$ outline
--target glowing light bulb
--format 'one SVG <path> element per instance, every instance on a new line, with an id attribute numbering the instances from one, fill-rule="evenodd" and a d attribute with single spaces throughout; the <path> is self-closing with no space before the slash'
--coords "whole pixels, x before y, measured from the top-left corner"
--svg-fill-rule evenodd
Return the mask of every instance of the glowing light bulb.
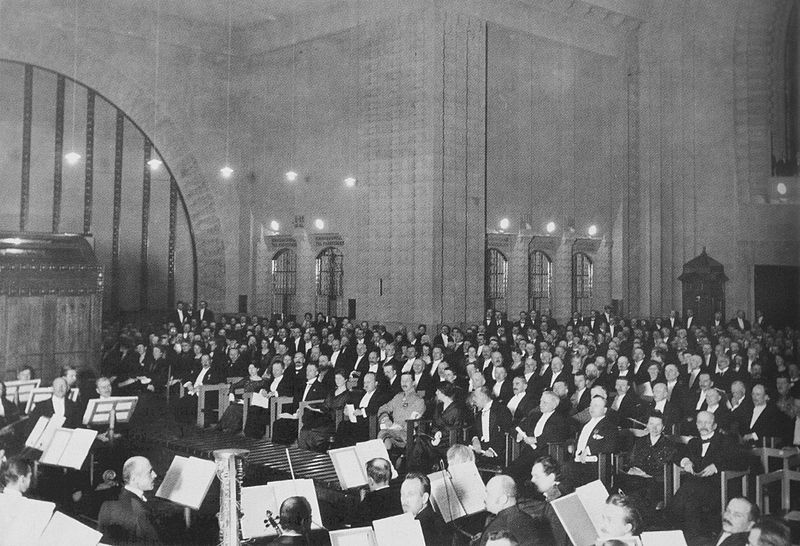
<path id="1" fill-rule="evenodd" d="M 324 221 L 321 219 L 316 219 L 315 222 L 315 227 L 319 230 L 320 230 L 324 229 L 325 225 Z"/>
<path id="2" fill-rule="evenodd" d="M 220 172 L 224 178 L 231 178 L 229 177 L 233 174 L 234 170 L 227 165 L 220 169 Z"/>
<path id="3" fill-rule="evenodd" d="M 353 177 L 349 177 L 344 179 L 344 182 L 347 187 L 354 187 L 356 184 L 356 179 Z"/>
<path id="4" fill-rule="evenodd" d="M 156 170 L 160 168 L 162 164 L 161 160 L 157 158 L 151 158 L 147 163 L 151 170 Z"/>
<path id="5" fill-rule="evenodd" d="M 285 173 L 285 177 L 287 181 L 292 182 L 293 182 L 297 179 L 298 175 L 299 174 L 293 171 L 289 171 Z"/>
<path id="6" fill-rule="evenodd" d="M 776 189 L 777 193 L 780 195 L 786 195 L 788 189 L 785 183 L 781 182 L 777 184 Z"/>
<path id="7" fill-rule="evenodd" d="M 589 236 L 593 236 L 592 237 L 596 235 L 598 231 L 598 229 L 596 225 L 592 225 L 587 229 Z"/>
<path id="8" fill-rule="evenodd" d="M 270 229 L 273 231 L 279 231 L 280 227 L 280 223 L 274 220 L 270 222 Z"/>
<path id="9" fill-rule="evenodd" d="M 552 233 L 555 231 L 556 227 L 556 226 L 555 222 L 551 221 L 552 222 L 547 223 L 546 228 L 547 233 Z"/>
<path id="10" fill-rule="evenodd" d="M 510 222 L 508 218 L 504 218 L 500 220 L 499 225 L 501 230 L 505 230 L 509 228 Z"/>
<path id="11" fill-rule="evenodd" d="M 73 165 L 77 164 L 80 160 L 81 159 L 81 155 L 74 151 L 70 151 L 72 152 L 66 153 L 64 157 L 68 164 Z"/>

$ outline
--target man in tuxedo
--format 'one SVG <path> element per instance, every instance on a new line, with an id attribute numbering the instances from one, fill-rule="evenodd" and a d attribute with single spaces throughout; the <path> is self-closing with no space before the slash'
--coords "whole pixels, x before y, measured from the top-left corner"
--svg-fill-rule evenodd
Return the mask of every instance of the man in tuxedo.
<path id="1" fill-rule="evenodd" d="M 117 500 L 104 502 L 100 508 L 98 519 L 98 529 L 103 535 L 102 542 L 110 544 L 160 544 L 155 519 L 151 513 L 144 493 L 153 489 L 156 475 L 148 459 L 138 456 L 129 458 L 124 464 L 122 472 L 125 485 L 121 491 Z"/>
<path id="2" fill-rule="evenodd" d="M 400 378 L 397 369 L 393 363 L 388 362 L 383 365 L 383 377 L 384 375 L 383 386 L 384 390 L 392 397 L 396 395 L 402 391 L 402 388 Z"/>
<path id="3" fill-rule="evenodd" d="M 38 421 L 41 416 L 49 418 L 55 415 L 63 416 L 65 420 L 63 427 L 68 428 L 76 428 L 80 426 L 81 422 L 81 417 L 78 405 L 68 398 L 69 389 L 66 379 L 62 377 L 58 377 L 52 381 L 53 395 L 50 399 L 37 403 L 31 413 L 29 421 L 31 429 Z"/>
<path id="4" fill-rule="evenodd" d="M 749 532 L 760 518 L 760 508 L 745 497 L 734 497 L 729 501 L 722 514 L 722 532 L 708 545 L 719 546 L 747 546 Z"/>
<path id="5" fill-rule="evenodd" d="M 508 378 L 508 369 L 501 365 L 493 368 L 493 375 L 494 383 L 492 387 L 492 392 L 493 396 L 497 402 L 506 405 L 513 396 L 513 387 L 512 380 Z"/>
<path id="6" fill-rule="evenodd" d="M 518 507 L 517 500 L 517 487 L 511 476 L 499 475 L 490 479 L 486 486 L 486 496 L 485 503 L 488 514 L 485 526 L 477 546 L 486 546 L 492 536 L 499 531 L 506 531 L 514 536 L 518 544 L 528 546 L 549 546 L 553 544 L 553 539 L 549 524 L 545 521 L 534 519 Z"/>
<path id="7" fill-rule="evenodd" d="M 521 444 L 520 455 L 506 468 L 506 473 L 513 477 L 519 483 L 523 483 L 530 477 L 530 470 L 535 461 L 540 457 L 548 454 L 548 443 L 555 443 L 564 442 L 569 438 L 571 431 L 567 418 L 555 411 L 560 402 L 560 398 L 551 391 L 545 391 L 540 398 L 539 411 L 532 414 L 518 425 L 516 429 L 516 441 Z"/>
<path id="8" fill-rule="evenodd" d="M 215 317 L 214 312 L 207 308 L 207 303 L 204 299 L 199 302 L 199 308 L 193 313 L 192 318 L 197 321 L 197 325 L 201 325 L 203 321 L 209 324 L 215 321 Z"/>
<path id="9" fill-rule="evenodd" d="M 784 429 L 787 424 L 787 418 L 770 399 L 763 384 L 753 385 L 751 392 L 753 407 L 742 423 L 741 433 L 743 441 L 758 442 L 764 437 L 784 437 Z"/>
<path id="10" fill-rule="evenodd" d="M 664 366 L 665 385 L 666 383 L 668 394 L 668 399 L 676 405 L 680 409 L 684 407 L 686 399 L 689 394 L 688 386 L 680 376 L 677 364 L 671 363 Z"/>
<path id="11" fill-rule="evenodd" d="M 571 408 L 569 413 L 571 416 L 581 412 L 589 407 L 591 399 L 591 395 L 585 372 L 579 370 L 573 374 L 574 391 L 570 399 Z"/>
<path id="12" fill-rule="evenodd" d="M 378 390 L 376 374 L 368 372 L 363 376 L 364 394 L 359 397 L 357 396 L 352 399 L 354 410 L 355 424 L 348 418 L 343 419 L 339 425 L 335 440 L 335 447 L 343 447 L 353 445 L 361 441 L 369 440 L 369 416 L 377 416 L 378 409 L 390 399 L 389 395 L 384 391 Z"/>
<path id="13" fill-rule="evenodd" d="M 598 478 L 598 454 L 603 453 L 612 453 L 616 450 L 618 434 L 617 426 L 607 416 L 606 400 L 600 396 L 594 396 L 590 402 L 589 411 L 590 419 L 582 428 L 578 436 L 575 450 L 574 461 L 567 463 L 567 475 L 572 478 L 572 483 L 576 486 L 583 485 Z"/>
<path id="14" fill-rule="evenodd" d="M 737 377 L 735 372 L 730 365 L 730 361 L 727 356 L 717 357 L 716 369 L 715 367 L 712 377 L 713 382 L 716 387 L 722 389 L 725 393 L 730 393 L 730 389 L 733 382 Z"/>
<path id="15" fill-rule="evenodd" d="M 475 389 L 470 397 L 470 402 L 477 410 L 473 427 L 471 447 L 476 453 L 478 458 L 482 458 L 486 461 L 503 464 L 505 456 L 505 433 L 512 431 L 512 416 L 506 405 L 493 401 L 488 386 L 483 386 Z"/>
<path id="16" fill-rule="evenodd" d="M 305 354 L 306 350 L 306 345 L 305 340 L 300 328 L 296 326 L 292 330 L 292 335 L 289 339 L 289 350 L 293 353 L 301 353 Z"/>
<path id="17" fill-rule="evenodd" d="M 630 389 L 632 384 L 628 376 L 621 376 L 616 379 L 615 386 L 616 394 L 612 402 L 611 409 L 615 412 L 616 420 L 619 426 L 623 428 L 627 428 L 638 427 L 635 421 L 641 421 L 641 400 Z"/>
<path id="18" fill-rule="evenodd" d="M 708 523 L 715 519 L 712 515 L 720 512 L 720 483 L 719 472 L 735 469 L 742 464 L 737 445 L 731 437 L 718 432 L 714 414 L 702 410 L 697 416 L 695 424 L 700 437 L 693 437 L 674 460 L 682 468 L 681 486 L 666 508 L 669 520 L 680 523 L 687 536 L 692 537 L 716 531 L 714 528 L 709 529 Z"/>
<path id="19" fill-rule="evenodd" d="M 630 369 L 633 375 L 633 382 L 638 386 L 650 380 L 647 370 L 648 364 L 645 360 L 645 353 L 639 346 L 632 351 L 632 365 Z"/>
<path id="20" fill-rule="evenodd" d="M 653 400 L 650 404 L 649 412 L 657 411 L 661 413 L 663 417 L 663 421 L 664 429 L 670 434 L 673 430 L 673 426 L 680 425 L 681 421 L 681 406 L 676 402 L 668 399 L 668 391 L 667 384 L 663 382 L 656 382 L 653 386 Z"/>
<path id="21" fill-rule="evenodd" d="M 185 305 L 183 301 L 178 301 L 176 305 L 176 309 L 172 312 L 168 318 L 168 322 L 171 322 L 178 326 L 178 328 L 182 328 L 183 323 L 189 322 L 190 318 L 189 313 L 185 309 Z"/>
<path id="22" fill-rule="evenodd" d="M 745 314 L 743 310 L 737 310 L 735 317 L 729 321 L 728 326 L 742 332 L 750 331 L 751 327 L 750 321 L 745 319 Z"/>
<path id="23" fill-rule="evenodd" d="M 524 376 L 517 376 L 512 379 L 513 395 L 506 405 L 512 414 L 513 422 L 516 425 L 528 416 L 535 408 L 535 401 L 531 395 L 527 392 L 527 382 Z"/>
<path id="24" fill-rule="evenodd" d="M 443 324 L 440 328 L 440 332 L 434 337 L 433 344 L 434 348 L 439 347 L 443 349 L 443 350 L 447 348 L 450 342 L 454 339 L 450 334 L 450 329 L 448 325 Z"/>
<path id="25" fill-rule="evenodd" d="M 286 444 L 292 444 L 297 438 L 298 428 L 297 421 L 299 418 L 299 404 L 302 402 L 324 399 L 327 393 L 325 387 L 318 379 L 318 365 L 313 363 L 308 363 L 305 368 L 306 381 L 304 387 L 294 390 L 293 413 L 283 412 L 274 423 L 274 429 L 272 432 L 272 440 L 275 443 Z M 303 425 L 312 428 L 316 425 L 310 422 L 306 422 L 306 417 L 312 412 L 305 412 Z"/>
<path id="26" fill-rule="evenodd" d="M 722 312 L 716 311 L 713 318 L 709 321 L 708 326 L 709 333 L 712 334 L 717 331 L 725 328 L 725 325 L 723 317 Z"/>

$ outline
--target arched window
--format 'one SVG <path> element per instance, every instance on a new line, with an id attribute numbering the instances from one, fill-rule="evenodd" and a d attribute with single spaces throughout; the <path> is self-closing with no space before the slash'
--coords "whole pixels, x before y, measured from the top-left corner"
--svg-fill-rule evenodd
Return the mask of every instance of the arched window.
<path id="1" fill-rule="evenodd" d="M 487 250 L 486 263 L 485 308 L 500 311 L 506 311 L 506 299 L 508 280 L 508 261 L 504 254 L 497 249 L 491 248 Z"/>
<path id="2" fill-rule="evenodd" d="M 295 250 L 290 249 L 282 249 L 273 256 L 272 263 L 273 313 L 281 313 L 285 315 L 290 315 L 295 313 L 296 281 L 297 275 L 297 262 Z"/>
<path id="3" fill-rule="evenodd" d="M 328 247 L 318 254 L 316 261 L 316 312 L 331 316 L 343 316 L 342 308 L 343 296 L 343 253 L 335 247 Z"/>
<path id="4" fill-rule="evenodd" d="M 585 254 L 580 252 L 573 255 L 572 262 L 572 312 L 578 311 L 584 314 L 591 310 L 592 300 L 593 274 L 593 267 L 591 259 Z"/>
<path id="5" fill-rule="evenodd" d="M 528 275 L 529 281 L 529 302 L 528 307 L 531 311 L 536 310 L 541 312 L 552 308 L 551 299 L 552 275 L 552 261 L 543 251 L 534 250 L 529 253 Z"/>

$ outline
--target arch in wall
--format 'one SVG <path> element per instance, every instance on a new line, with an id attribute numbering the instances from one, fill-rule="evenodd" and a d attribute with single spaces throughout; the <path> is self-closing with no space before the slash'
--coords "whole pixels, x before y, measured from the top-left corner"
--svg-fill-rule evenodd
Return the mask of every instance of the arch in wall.
<path id="1" fill-rule="evenodd" d="M 168 115 L 167 105 L 158 102 L 159 117 L 157 131 L 159 135 L 168 135 L 169 146 L 161 151 L 162 159 L 171 166 L 179 189 L 192 222 L 196 261 L 199 265 L 196 277 L 197 288 L 195 298 L 207 299 L 210 308 L 221 309 L 225 307 L 226 284 L 225 244 L 211 186 L 202 173 L 188 136 L 192 134 L 189 127 L 179 119 L 189 119 L 188 114 L 180 110 L 180 105 L 170 104 L 169 109 L 178 115 Z M 119 108 L 132 120 L 146 120 L 151 118 L 155 107 L 151 90 L 143 87 L 142 82 L 129 76 L 110 58 L 97 51 L 86 50 L 81 52 L 82 66 L 93 66 L 89 78 L 79 78 L 79 83 L 93 89 Z M 15 52 L 15 59 L 7 55 L 4 59 L 13 62 L 24 62 L 55 73 L 61 73 L 53 61 L 53 52 L 47 48 L 43 42 L 34 41 L 32 45 L 41 47 Z"/>
<path id="2" fill-rule="evenodd" d="M 508 260 L 505 254 L 496 248 L 488 248 L 486 258 L 486 267 L 485 304 L 485 308 L 500 311 L 507 312 L 508 267 Z"/>
<path id="3" fill-rule="evenodd" d="M 592 298 L 594 278 L 593 263 L 591 259 L 586 253 L 580 252 L 575 252 L 572 257 L 572 268 L 571 272 L 572 288 L 572 312 L 580 312 L 584 314 L 591 310 L 592 303 Z"/>
<path id="4" fill-rule="evenodd" d="M 197 299 L 197 254 L 191 219 L 185 201 L 172 170 L 140 125 L 103 94 L 83 83 L 51 69 L 0 57 L 5 80 L 0 96 L 4 103 L 3 122 L 6 126 L 8 155 L 2 158 L 7 167 L 21 167 L 21 180 L 11 175 L 4 181 L 6 201 L 0 209 L 3 229 L 17 229 L 22 232 L 38 231 L 79 233 L 106 247 L 108 254 L 105 264 L 106 292 L 104 307 L 110 312 L 155 310 L 174 305 L 176 299 Z M 69 150 L 81 153 L 74 165 L 64 159 Z M 184 240 L 187 236 L 189 257 L 176 261 L 176 253 L 185 254 Z M 178 284 L 182 292 L 176 295 L 176 265 L 182 278 Z M 160 166 L 151 169 L 147 162 L 152 159 L 162 159 Z M 123 233 L 134 226 L 142 230 L 135 235 Z M 134 215 L 131 194 L 138 209 Z M 102 200 L 113 192 L 113 201 Z M 131 240 L 141 233 L 141 240 Z"/>
<path id="5" fill-rule="evenodd" d="M 316 294 L 315 313 L 322 313 L 328 316 L 345 316 L 343 305 L 344 255 L 341 250 L 335 247 L 326 247 L 316 256 Z"/>
<path id="6" fill-rule="evenodd" d="M 285 316 L 296 314 L 295 303 L 297 288 L 297 255 L 293 248 L 284 248 L 274 254 L 271 261 L 272 295 L 273 293 L 272 313 L 280 313 Z"/>
<path id="7" fill-rule="evenodd" d="M 528 259 L 528 309 L 532 312 L 535 310 L 549 315 L 552 308 L 552 260 L 546 253 L 540 250 L 529 248 Z"/>

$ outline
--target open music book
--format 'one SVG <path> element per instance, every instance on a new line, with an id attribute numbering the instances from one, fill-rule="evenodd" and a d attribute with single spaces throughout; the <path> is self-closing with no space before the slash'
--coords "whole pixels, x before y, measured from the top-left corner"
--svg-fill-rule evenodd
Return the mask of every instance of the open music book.
<path id="1" fill-rule="evenodd" d="M 342 490 L 367 485 L 366 463 L 374 458 L 382 458 L 388 461 L 392 467 L 392 478 L 396 478 L 398 475 L 396 470 L 392 464 L 385 446 L 381 440 L 375 439 L 364 442 L 360 442 L 353 446 L 329 450 L 329 455 L 336 471 Z"/>
<path id="2" fill-rule="evenodd" d="M 373 527 L 376 541 L 379 546 L 425 546 L 424 538 L 420 524 L 411 514 L 406 513 L 399 515 L 373 521 Z"/>
<path id="3" fill-rule="evenodd" d="M 13 496 L 0 493 L 0 546 L 14 546 L 26 544 L 35 544 L 44 531 L 48 524 L 55 508 L 55 503 L 47 502 Z"/>
<path id="4" fill-rule="evenodd" d="M 36 404 L 48 400 L 52 398 L 53 392 L 52 387 L 39 387 L 31 389 L 27 402 L 25 413 L 30 414 Z"/>
<path id="5" fill-rule="evenodd" d="M 138 401 L 138 397 L 132 396 L 130 397 L 114 397 L 93 399 L 89 400 L 82 421 L 84 425 L 105 425 L 109 423 L 112 410 L 114 413 L 116 423 L 128 423 L 134 411 Z"/>
<path id="6" fill-rule="evenodd" d="M 193 509 L 198 511 L 204 499 L 216 474 L 216 464 L 212 461 L 191 457 L 175 456 L 157 492 L 156 496 Z"/>
<path id="7" fill-rule="evenodd" d="M 97 431 L 88 429 L 76 429 L 58 428 L 49 444 L 45 448 L 39 462 L 45 464 L 71 468 L 78 470 L 82 467 L 85 460 L 97 435 Z"/>
<path id="8" fill-rule="evenodd" d="M 440 513 L 447 523 L 464 516 L 474 514 L 485 510 L 486 487 L 474 462 L 465 462 L 452 465 L 446 470 L 435 472 L 428 475 L 431 483 L 431 502 L 436 511 Z"/>
<path id="9" fill-rule="evenodd" d="M 293 480 L 274 481 L 264 485 L 248 487 L 243 487 L 241 491 L 241 504 L 242 517 L 240 521 L 242 531 L 242 535 L 245 539 L 268 536 L 277 536 L 276 530 L 265 523 L 267 509 L 271 512 L 274 518 L 278 518 L 282 502 L 291 496 L 301 496 L 307 499 L 311 507 L 312 529 L 323 529 L 320 509 L 314 482 L 310 479 L 297 479 Z"/>
<path id="10" fill-rule="evenodd" d="M 608 494 L 607 490 L 599 479 L 584 486 L 577 488 L 575 492 L 551 501 L 551 505 L 556 513 L 572 543 L 577 546 L 587 546 L 595 544 L 600 534 L 599 528 L 602 514 Z"/>
<path id="11" fill-rule="evenodd" d="M 65 416 L 54 415 L 49 418 L 43 416 L 39 418 L 33 429 L 29 435 L 25 443 L 26 447 L 32 448 L 43 452 L 45 448 L 50 443 L 57 429 L 63 426 L 65 422 Z"/>
<path id="12" fill-rule="evenodd" d="M 41 379 L 35 379 L 31 380 L 19 380 L 9 381 L 5 383 L 6 387 L 6 399 L 13 403 L 25 403 L 26 405 L 32 391 L 40 386 Z"/>

